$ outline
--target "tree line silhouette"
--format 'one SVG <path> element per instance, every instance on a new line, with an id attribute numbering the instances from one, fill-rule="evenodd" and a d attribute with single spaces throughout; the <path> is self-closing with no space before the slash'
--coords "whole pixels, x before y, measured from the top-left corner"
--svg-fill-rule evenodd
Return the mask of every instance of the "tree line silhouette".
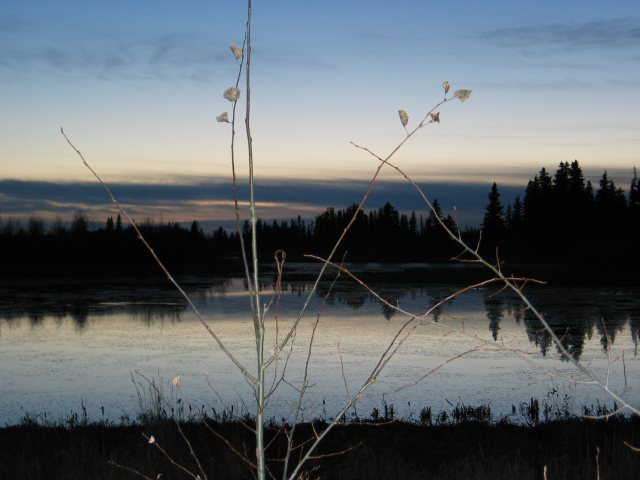
<path id="1" fill-rule="evenodd" d="M 628 195 L 611 180 L 605 170 L 599 182 L 599 188 L 595 190 L 590 181 L 586 181 L 578 161 L 574 160 L 571 164 L 564 162 L 560 163 L 553 177 L 544 168 L 528 183 L 522 200 L 518 197 L 505 209 L 501 203 L 497 184 L 492 185 L 482 225 L 482 238 L 481 247 L 486 254 L 498 248 L 504 258 L 561 261 L 568 263 L 582 263 L 587 261 L 604 266 L 608 265 L 620 268 L 626 264 L 637 263 L 637 249 L 640 238 L 640 186 L 635 167 Z"/>
<path id="2" fill-rule="evenodd" d="M 439 201 L 434 198 L 433 209 L 426 214 L 402 213 L 389 203 L 377 209 L 359 212 L 338 253 L 340 257 L 345 253 L 348 261 L 384 261 L 429 262 L 447 261 L 460 251 L 437 221 L 438 217 L 470 245 L 478 245 L 483 254 L 513 261 L 533 260 L 541 262 L 581 262 L 587 259 L 591 262 L 626 264 L 637 262 L 635 252 L 640 236 L 640 187 L 635 169 L 628 194 L 614 184 L 604 171 L 597 190 L 584 177 L 581 167 L 577 161 L 560 163 L 553 177 L 543 168 L 528 182 L 522 199 L 518 196 L 511 205 L 503 206 L 497 184 L 492 185 L 481 226 L 459 228 L 452 216 L 443 214 Z M 59 219 L 49 226 L 37 218 L 31 218 L 24 224 L 13 219 L 0 220 L 0 263 L 6 269 L 54 268 L 147 269 L 155 267 L 132 227 L 122 224 L 120 216 L 108 218 L 104 224 L 95 228 L 83 213 L 78 213 L 68 225 Z M 158 223 L 148 220 L 139 225 L 143 234 L 163 261 L 173 269 L 213 271 L 236 265 L 239 257 L 239 234 L 219 227 L 207 234 L 196 220 L 186 227 L 176 222 Z M 308 252 L 325 257 L 356 211 L 357 204 L 342 209 L 328 208 L 310 222 L 299 217 L 289 220 L 257 221 L 260 260 L 271 260 L 276 250 L 286 251 L 289 260 L 302 260 Z M 249 239 L 249 225 L 245 221 L 242 234 Z"/>

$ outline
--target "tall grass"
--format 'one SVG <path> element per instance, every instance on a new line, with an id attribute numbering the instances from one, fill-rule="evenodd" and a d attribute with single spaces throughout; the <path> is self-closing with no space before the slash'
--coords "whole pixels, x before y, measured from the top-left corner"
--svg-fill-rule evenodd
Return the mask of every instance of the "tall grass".
<path id="1" fill-rule="evenodd" d="M 545 465 L 550 479 L 595 479 L 598 471 L 601 478 L 634 479 L 640 466 L 640 455 L 620 445 L 625 441 L 637 443 L 640 439 L 640 419 L 619 417 L 597 422 L 577 418 L 545 420 L 534 426 L 524 426 L 501 420 L 492 422 L 454 419 L 455 407 L 450 410 L 434 413 L 434 424 L 366 418 L 337 425 L 308 466 L 311 478 L 392 480 L 397 479 L 541 479 Z M 152 420 L 149 415 L 139 415 L 149 421 L 141 425 L 68 424 L 64 421 L 58 425 L 27 424 L 0 429 L 0 478 L 15 479 L 63 478 L 67 480 L 144 478 L 194 478 L 177 468 L 155 447 L 142 437 L 141 433 L 152 429 L 156 440 L 171 454 L 174 461 L 187 466 L 193 461 L 180 432 L 189 437 L 208 478 L 231 480 L 252 478 L 252 468 L 228 447 L 224 440 L 247 448 L 253 443 L 253 432 L 246 428 L 252 424 L 222 414 L 217 417 L 185 419 L 178 430 L 169 415 Z M 287 439 L 281 433 L 281 424 L 268 421 L 265 425 L 265 435 L 271 456 L 282 455 L 288 448 Z M 300 441 L 327 427 L 327 421 L 317 420 L 299 424 L 296 439 Z M 269 471 L 277 478 L 281 476 L 282 463 L 271 462 Z M 483 407 L 467 406 L 467 411 L 479 410 Z"/>

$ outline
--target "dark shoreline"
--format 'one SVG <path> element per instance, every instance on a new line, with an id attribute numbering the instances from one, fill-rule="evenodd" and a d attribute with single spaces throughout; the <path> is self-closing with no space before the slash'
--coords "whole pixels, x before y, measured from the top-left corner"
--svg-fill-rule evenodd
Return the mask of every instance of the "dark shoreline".
<path id="1" fill-rule="evenodd" d="M 167 282 L 166 276 L 157 265 L 152 264 L 147 267 L 119 265 L 69 266 L 44 265 L 19 268 L 0 268 L 0 287 L 15 287 L 62 282 L 66 284 L 81 283 L 97 284 L 110 282 L 140 284 L 159 283 Z M 425 263 L 419 262 L 382 262 L 354 263 L 344 264 L 351 272 L 363 281 L 412 282 L 427 284 L 446 284 L 471 285 L 494 277 L 489 269 L 479 264 L 440 262 Z M 503 264 L 500 269 L 505 275 L 535 279 L 551 285 L 571 285 L 580 286 L 603 285 L 640 285 L 640 275 L 637 265 L 631 263 L 623 265 L 606 265 L 525 262 Z M 168 267 L 174 278 L 241 277 L 245 274 L 239 262 L 230 260 L 212 265 L 187 265 Z M 283 276 L 285 280 L 313 280 L 322 266 L 317 262 L 297 262 L 285 264 Z M 261 263 L 260 270 L 263 277 L 276 276 L 276 266 L 272 263 Z M 332 278 L 335 274 L 335 268 L 328 266 L 324 278 Z"/>
<path id="2" fill-rule="evenodd" d="M 461 479 L 542 479 L 545 465 L 549 479 L 596 479 L 598 467 L 601 478 L 632 479 L 640 472 L 640 453 L 634 452 L 623 443 L 640 446 L 640 418 L 613 417 L 606 420 L 595 421 L 582 418 L 557 419 L 531 426 L 516 425 L 505 421 L 496 423 L 470 421 L 441 425 L 424 425 L 400 421 L 370 421 L 338 425 L 322 445 L 317 454 L 329 454 L 347 450 L 344 454 L 328 456 L 306 466 L 315 469 L 312 478 L 350 479 Z M 140 478 L 112 465 L 109 461 L 135 469 L 154 479 L 161 472 L 164 478 L 188 478 L 165 459 L 141 434 L 150 435 L 180 463 L 195 471 L 195 466 L 184 441 L 171 420 L 160 420 L 141 425 L 117 426 L 101 424 L 74 425 L 70 427 L 28 424 L 0 429 L 0 479 L 40 479 L 63 478 L 70 480 L 91 478 L 112 479 Z M 201 422 L 182 422 L 181 428 L 192 443 L 209 479 L 249 479 L 253 476 L 245 463 L 236 456 Z M 216 422 L 209 420 L 209 426 L 227 438 L 240 450 L 250 452 L 252 443 L 251 432 L 238 421 Z M 267 428 L 267 440 L 275 439 L 269 450 L 270 458 L 283 457 L 285 437 L 274 424 Z M 311 424 L 300 424 L 297 431 L 300 440 L 312 435 Z M 326 423 L 317 420 L 312 426 L 317 432 L 326 428 Z M 269 466 L 276 472 L 282 463 L 272 461 Z"/>

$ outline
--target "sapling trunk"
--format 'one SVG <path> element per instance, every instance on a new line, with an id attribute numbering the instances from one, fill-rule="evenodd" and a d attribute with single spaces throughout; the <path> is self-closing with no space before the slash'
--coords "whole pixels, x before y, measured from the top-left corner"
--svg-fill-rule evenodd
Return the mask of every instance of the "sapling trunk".
<path id="1" fill-rule="evenodd" d="M 253 154 L 250 118 L 251 108 L 251 90 L 250 86 L 251 78 L 251 27 L 252 1 L 247 0 L 246 52 L 246 69 L 245 73 L 246 79 L 246 104 L 245 127 L 247 140 L 249 171 L 249 198 L 251 234 L 252 284 L 250 284 L 250 290 L 256 346 L 257 381 L 256 392 L 256 415 L 255 424 L 257 480 L 265 480 L 264 424 L 265 394 L 264 329 L 264 317 L 262 312 L 259 287 L 259 276 L 257 234 L 257 216 L 255 206 L 254 173 Z"/>

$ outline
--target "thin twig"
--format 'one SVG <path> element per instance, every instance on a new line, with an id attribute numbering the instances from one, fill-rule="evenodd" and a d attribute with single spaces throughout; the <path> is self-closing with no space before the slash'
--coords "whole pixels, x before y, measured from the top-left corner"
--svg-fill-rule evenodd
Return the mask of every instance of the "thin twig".
<path id="1" fill-rule="evenodd" d="M 444 221 L 436 215 L 436 219 L 449 236 L 452 239 L 473 257 L 473 261 L 482 264 L 497 276 L 511 290 L 515 293 L 529 310 L 530 310 L 550 336 L 560 352 L 581 374 L 588 378 L 610 397 L 615 401 L 634 414 L 640 417 L 640 408 L 635 407 L 626 401 L 598 378 L 593 371 L 585 366 L 571 354 L 551 327 L 544 317 L 521 290 L 513 280 L 503 274 L 500 269 L 486 261 L 480 254 L 477 249 L 473 249 L 451 231 Z M 380 161 L 380 165 L 388 165 L 394 169 L 410 183 L 433 212 L 433 206 L 417 183 L 405 173 L 402 169 L 377 155 L 366 148 L 355 144 L 353 145 L 369 153 Z"/>
<path id="2" fill-rule="evenodd" d="M 227 438 L 215 430 L 209 423 L 205 417 L 204 422 L 205 427 L 215 436 L 223 442 L 235 455 L 250 467 L 255 470 L 257 468 L 255 463 L 251 462 L 247 455 L 235 448 Z"/>
<path id="3" fill-rule="evenodd" d="M 107 463 L 113 465 L 118 468 L 128 472 L 139 476 L 145 479 L 146 480 L 156 480 L 133 468 L 122 465 L 112 460 L 108 460 Z"/>
<path id="4" fill-rule="evenodd" d="M 199 470 L 202 475 L 203 480 L 209 480 L 200 461 L 194 450 L 191 442 L 183 431 L 179 421 L 174 416 L 173 420 L 182 438 L 187 445 L 191 456 L 196 464 Z"/>
<path id="5" fill-rule="evenodd" d="M 623 441 L 624 445 L 626 446 L 633 451 L 636 452 L 640 453 L 640 448 L 632 445 L 626 441 Z"/>
<path id="6" fill-rule="evenodd" d="M 504 281 L 500 278 L 496 277 L 471 285 L 462 288 L 442 299 L 430 307 L 427 311 L 418 314 L 409 312 L 389 302 L 345 267 L 329 262 L 333 267 L 338 269 L 350 277 L 382 303 L 409 318 L 396 333 L 386 350 L 381 355 L 375 368 L 382 370 L 395 353 L 411 334 L 422 324 L 427 321 L 433 326 L 440 328 L 449 328 L 437 322 L 426 320 L 428 316 L 445 304 L 469 291 L 494 283 Z M 463 335 L 490 347 L 513 354 L 533 365 L 548 376 L 553 376 L 546 368 L 533 362 L 518 350 L 495 344 L 464 331 Z M 522 282 L 526 281 L 543 284 L 544 282 L 524 277 L 506 277 L 515 282 Z M 326 260 L 308 254 L 308 257 L 322 261 Z M 400 335 L 404 332 L 404 336 Z"/>
<path id="7" fill-rule="evenodd" d="M 332 260 L 342 242 L 356 220 L 370 196 L 373 190 L 382 169 L 394 156 L 410 138 L 412 138 L 418 130 L 432 123 L 432 121 L 425 123 L 432 113 L 441 106 L 453 98 L 445 98 L 442 101 L 438 102 L 424 117 L 420 124 L 407 134 L 403 140 L 383 159 L 379 157 L 381 162 L 370 181 L 366 190 L 359 203 L 353 213 L 348 223 L 344 228 L 341 234 L 334 244 L 327 258 L 328 260 Z M 306 311 L 312 297 L 315 293 L 322 277 L 328 265 L 324 264 L 321 268 L 311 289 L 292 327 L 281 343 L 283 347 L 289 340 L 293 330 L 295 329 Z M 268 365 L 272 360 L 267 362 Z"/>
<path id="8" fill-rule="evenodd" d="M 243 374 L 247 379 L 256 384 L 257 378 L 250 374 L 246 368 L 242 365 L 225 345 L 220 338 L 205 321 L 200 314 L 197 308 L 188 295 L 182 288 L 170 273 L 150 245 L 146 240 L 133 218 L 129 215 L 118 201 L 107 185 L 87 161 L 82 154 L 69 139 L 61 126 L 61 133 L 67 142 L 80 158 L 85 166 L 94 176 L 106 191 L 112 202 L 118 210 L 129 222 L 136 233 L 139 239 L 143 244 L 167 278 L 178 291 L 186 301 L 196 317 L 205 328 L 221 349 Z"/>
<path id="9" fill-rule="evenodd" d="M 343 455 L 352 451 L 362 446 L 364 442 L 360 442 L 355 445 L 346 448 L 340 451 L 324 454 L 311 456 L 310 455 L 309 460 L 316 460 L 338 456 Z"/>
<path id="10" fill-rule="evenodd" d="M 340 345 L 338 344 L 336 348 L 338 352 L 340 361 L 342 378 L 345 389 L 345 392 L 348 399 L 351 396 L 349 391 L 348 384 L 345 371 L 343 358 L 342 353 L 340 349 Z"/>
<path id="11" fill-rule="evenodd" d="M 295 410 L 293 424 L 290 430 L 287 434 L 288 442 L 284 462 L 283 474 L 282 479 L 286 480 L 289 466 L 290 456 L 293 450 L 292 445 L 299 417 L 301 413 L 303 403 L 306 392 L 311 386 L 308 381 L 309 373 L 309 369 L 316 332 L 318 327 L 323 310 L 337 282 L 341 275 L 341 271 L 338 271 L 328 289 L 318 310 L 311 334 L 308 347 L 303 378 Z M 344 255 L 342 261 L 344 263 Z"/>
<path id="12" fill-rule="evenodd" d="M 153 439 L 149 436 L 143 433 L 142 436 L 157 449 L 158 449 L 169 462 L 177 468 L 182 471 L 195 480 L 197 480 L 198 476 L 189 470 L 181 464 L 174 459 L 159 443 L 156 439 Z"/>
<path id="13" fill-rule="evenodd" d="M 232 128 L 230 149 L 231 153 L 232 181 L 232 193 L 234 204 L 234 208 L 236 224 L 236 228 L 239 238 L 245 276 L 249 292 L 253 292 L 253 285 L 249 269 L 243 232 L 241 225 L 237 186 L 237 179 L 235 163 L 236 109 L 237 105 L 237 100 L 233 102 L 231 126 Z M 245 56 L 243 54 L 239 66 L 237 78 L 236 77 L 235 87 L 238 88 L 241 79 Z M 247 32 L 245 32 L 243 43 L 243 53 L 247 43 Z M 249 302 L 251 309 L 253 315 L 254 313 L 254 305 L 250 298 Z"/>

